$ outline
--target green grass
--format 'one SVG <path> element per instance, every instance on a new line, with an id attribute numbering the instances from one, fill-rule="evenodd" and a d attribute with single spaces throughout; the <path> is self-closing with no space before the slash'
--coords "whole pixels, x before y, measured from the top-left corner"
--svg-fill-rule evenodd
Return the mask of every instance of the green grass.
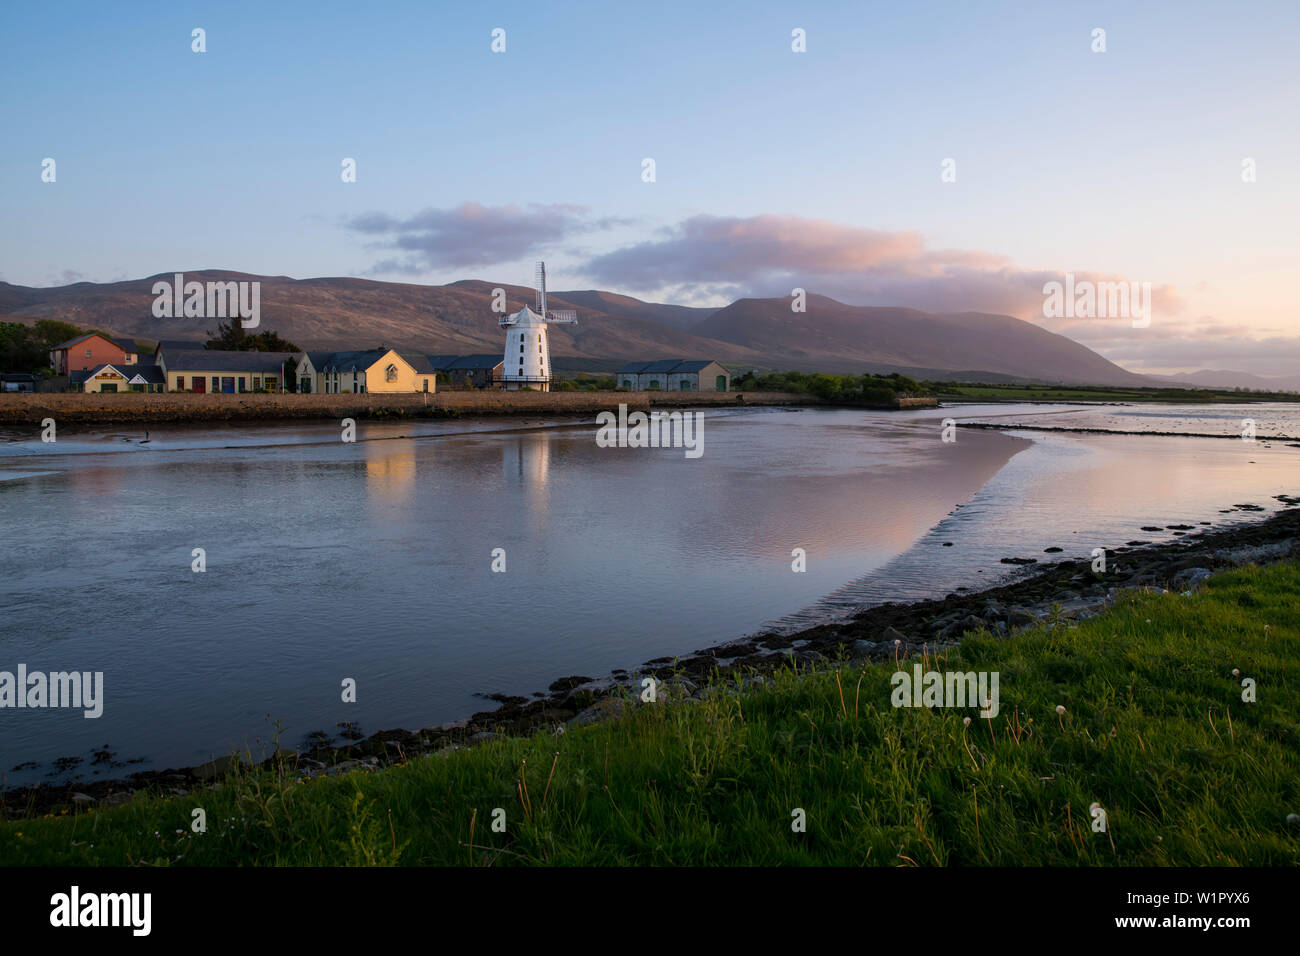
<path id="1" fill-rule="evenodd" d="M 930 663 L 944 669 L 1000 671 L 1000 715 L 988 722 L 969 710 L 894 709 L 889 703 L 893 661 L 857 669 L 782 672 L 738 692 L 719 692 L 700 703 L 648 703 L 615 722 L 529 739 L 504 739 L 447 756 L 424 757 L 395 768 L 299 783 L 291 770 L 246 772 L 228 778 L 220 789 L 171 800 L 141 798 L 123 807 L 0 824 L 0 862 L 26 864 L 361 864 L 514 865 L 518 864 L 1177 865 L 1291 865 L 1300 860 L 1300 827 L 1286 824 L 1287 814 L 1300 812 L 1300 564 L 1225 572 L 1193 596 L 1140 594 L 1093 620 L 1030 631 L 1009 640 L 978 633 Z M 1092 833 L 1088 810 L 1095 800 L 1109 815 L 1109 832 Z M 1257 681 L 1258 702 L 1245 704 L 1234 668 Z M 191 810 L 206 809 L 208 832 L 191 833 Z M 807 832 L 792 832 L 792 810 L 806 811 Z M 506 833 L 492 832 L 493 808 L 505 810 Z"/>

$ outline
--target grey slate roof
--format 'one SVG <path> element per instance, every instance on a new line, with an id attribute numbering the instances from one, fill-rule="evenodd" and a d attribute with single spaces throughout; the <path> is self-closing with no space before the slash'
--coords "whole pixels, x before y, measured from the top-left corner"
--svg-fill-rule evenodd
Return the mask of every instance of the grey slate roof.
<path id="1" fill-rule="evenodd" d="M 165 376 L 161 367 L 156 365 L 146 365 L 119 363 L 104 363 L 92 369 L 76 370 L 70 373 L 69 380 L 71 384 L 83 384 L 106 368 L 110 367 L 124 376 L 129 381 L 139 375 L 145 379 L 146 384 L 165 384 Z"/>
<path id="2" fill-rule="evenodd" d="M 347 373 L 362 372 L 371 367 L 391 350 L 387 348 L 334 352 L 306 352 L 316 373 Z M 434 374 L 436 367 L 431 362 L 431 357 L 412 351 L 391 349 L 409 364 L 417 374 Z"/>
<path id="3" fill-rule="evenodd" d="M 49 346 L 49 351 L 55 352 L 64 349 L 70 349 L 79 342 L 85 342 L 87 338 L 102 338 L 116 346 L 123 351 L 136 352 L 134 339 L 126 338 L 110 338 L 98 332 L 88 332 L 74 338 L 70 338 L 65 342 L 61 342 L 57 345 Z"/>
<path id="4" fill-rule="evenodd" d="M 691 360 L 668 359 L 652 362 L 632 362 L 619 369 L 617 374 L 629 373 L 666 374 L 696 373 L 713 364 L 714 360 Z"/>
<path id="5" fill-rule="evenodd" d="M 663 374 L 670 373 L 678 365 L 683 361 L 680 359 L 669 359 L 652 362 L 643 369 L 643 373 L 648 374 Z"/>
<path id="6" fill-rule="evenodd" d="M 507 362 L 503 355 L 430 355 L 429 359 L 431 363 L 435 358 L 451 360 L 445 364 L 433 366 L 440 372 L 445 371 L 467 372 L 482 371 L 489 371 Z"/>
<path id="7" fill-rule="evenodd" d="M 308 353 L 317 372 L 338 373 L 349 373 L 365 371 L 387 353 L 388 349 L 372 349 L 366 350 L 341 351 L 330 353 Z"/>
<path id="8" fill-rule="evenodd" d="M 428 356 L 420 353 L 396 350 L 398 355 L 402 357 L 413 369 L 418 374 L 434 374 L 435 370 L 430 361 Z"/>
<path id="9" fill-rule="evenodd" d="M 142 376 L 148 384 L 166 384 L 166 379 L 163 367 L 153 364 L 146 365 L 130 365 L 123 369 L 118 370 L 127 375 L 128 380 L 133 379 L 138 375 Z"/>
<path id="10" fill-rule="evenodd" d="M 335 353 L 322 351 L 309 351 L 304 353 L 310 361 L 314 369 L 319 372 L 323 364 L 331 358 Z"/>
<path id="11" fill-rule="evenodd" d="M 79 342 L 91 336 L 88 334 L 84 334 L 68 340 L 63 341 L 51 347 L 50 351 L 57 351 L 65 348 L 69 348 Z"/>
<path id="12" fill-rule="evenodd" d="M 280 372 L 286 359 L 296 359 L 296 353 L 283 352 L 233 351 L 215 350 L 176 350 L 163 352 L 163 361 L 168 372 L 225 372 L 263 374 Z"/>

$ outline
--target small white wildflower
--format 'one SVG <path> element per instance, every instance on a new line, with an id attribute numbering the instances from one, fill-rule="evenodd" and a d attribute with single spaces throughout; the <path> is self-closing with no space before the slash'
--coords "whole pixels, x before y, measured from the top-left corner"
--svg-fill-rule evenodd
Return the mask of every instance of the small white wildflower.
<path id="1" fill-rule="evenodd" d="M 967 715 L 963 720 L 964 726 L 969 726 L 971 722 L 971 718 Z"/>
<path id="2" fill-rule="evenodd" d="M 1066 712 L 1066 708 L 1062 705 L 1057 705 L 1055 709 L 1058 715 L 1064 715 Z"/>
<path id="3" fill-rule="evenodd" d="M 1235 668 L 1234 668 L 1232 672 L 1233 676 L 1235 677 L 1239 677 L 1240 673 L 1239 669 Z"/>

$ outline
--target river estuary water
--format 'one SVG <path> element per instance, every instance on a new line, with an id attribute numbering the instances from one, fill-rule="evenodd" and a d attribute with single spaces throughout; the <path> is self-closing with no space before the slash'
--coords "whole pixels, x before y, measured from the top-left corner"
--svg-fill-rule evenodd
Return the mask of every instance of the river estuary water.
<path id="1" fill-rule="evenodd" d="M 87 720 L 79 710 L 0 709 L 0 785 L 14 785 L 196 764 L 247 745 L 257 753 L 280 724 L 282 747 L 350 721 L 364 732 L 437 725 L 492 707 L 475 693 L 529 695 L 565 675 L 597 676 L 662 656 L 681 655 L 767 627 L 794 628 L 848 613 L 865 603 L 942 595 L 958 586 L 982 587 L 1015 572 L 1002 557 L 1078 557 L 1134 539 L 1167 540 L 1174 531 L 1142 532 L 1140 526 L 1250 521 L 1232 505 L 1279 506 L 1273 495 L 1298 492 L 1300 449 L 1267 436 L 1300 434 L 1300 407 L 1283 405 L 1204 409 L 973 405 L 911 412 L 753 408 L 706 412 L 703 456 L 689 459 L 680 448 L 599 448 L 594 425 L 509 419 L 359 425 L 354 444 L 330 424 L 151 429 L 151 434 L 62 431 L 55 445 L 33 439 L 0 443 L 0 671 L 102 671 L 103 716 Z M 1238 435 L 1241 418 L 1254 417 L 1260 440 L 958 429 L 954 443 L 940 440 L 943 419 Z M 341 700 L 345 678 L 356 680 L 356 703 Z M 795 548 L 806 553 L 806 572 L 792 572 Z M 106 744 L 122 768 L 93 758 Z M 493 571 L 495 549 L 504 549 L 505 572 Z M 195 549 L 203 549 L 206 571 L 193 571 Z"/>

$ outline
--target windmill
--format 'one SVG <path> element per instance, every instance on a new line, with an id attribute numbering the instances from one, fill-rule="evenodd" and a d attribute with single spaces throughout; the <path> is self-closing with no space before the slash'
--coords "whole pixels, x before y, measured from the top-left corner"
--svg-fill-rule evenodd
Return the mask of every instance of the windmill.
<path id="1" fill-rule="evenodd" d="M 575 310 L 548 310 L 546 303 L 546 278 L 544 262 L 538 262 L 536 269 L 536 309 L 525 306 L 515 314 L 502 317 L 499 321 L 499 327 L 507 329 L 504 357 L 503 383 L 506 390 L 534 389 L 548 392 L 551 376 L 547 331 L 549 324 L 576 324 L 577 316 Z"/>

